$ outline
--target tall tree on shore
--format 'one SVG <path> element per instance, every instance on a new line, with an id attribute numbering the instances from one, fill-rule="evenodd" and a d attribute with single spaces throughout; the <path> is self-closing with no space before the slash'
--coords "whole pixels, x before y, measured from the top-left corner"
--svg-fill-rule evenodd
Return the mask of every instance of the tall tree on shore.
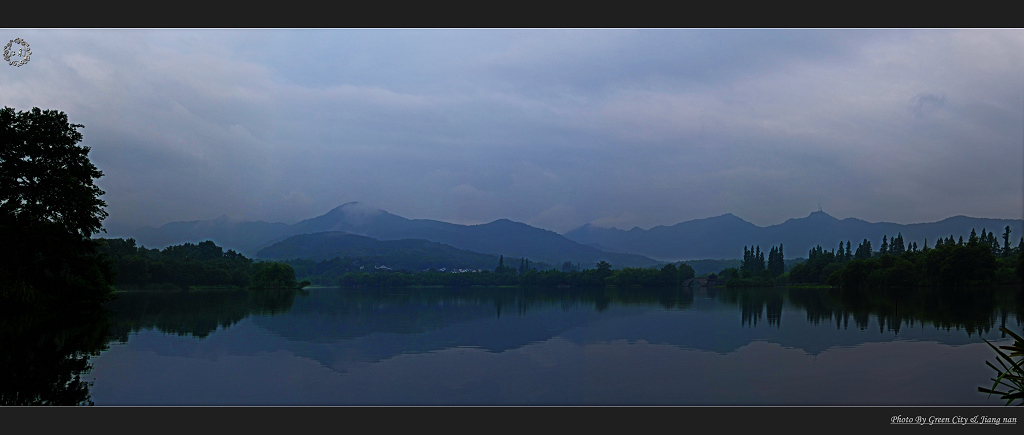
<path id="1" fill-rule="evenodd" d="M 16 302 L 103 300 L 112 296 L 112 271 L 108 263 L 99 258 L 97 244 L 90 237 L 102 230 L 106 203 L 99 197 L 105 193 L 93 182 L 104 174 L 87 158 L 91 148 L 79 145 L 84 136 L 77 130 L 83 125 L 69 123 L 67 115 L 59 111 L 34 109 L 18 112 L 8 106 L 0 109 L 0 232 L 9 248 L 0 251 L 0 299 Z"/>
<path id="2" fill-rule="evenodd" d="M 897 237 L 892 240 L 894 240 L 893 245 L 891 249 L 895 255 L 902 255 L 906 250 L 903 238 L 901 232 L 899 232 Z"/>
<path id="3" fill-rule="evenodd" d="M 613 273 L 611 265 L 603 260 L 596 264 L 596 270 L 595 274 L 600 281 L 603 281 Z"/>
<path id="4" fill-rule="evenodd" d="M 1002 257 L 1009 257 L 1011 248 L 1010 249 L 1009 239 L 1011 231 L 1010 226 L 1006 226 L 1003 234 L 1004 244 L 1002 252 Z"/>
<path id="5" fill-rule="evenodd" d="M 740 266 L 740 271 L 750 275 L 759 275 L 766 270 L 766 264 L 764 252 L 760 251 L 759 245 L 749 247 L 749 249 L 744 245 L 744 258 Z"/>
<path id="6" fill-rule="evenodd" d="M 872 255 L 871 245 L 869 239 L 864 239 L 859 245 L 856 251 L 855 256 L 856 259 L 870 259 Z"/>
<path id="7" fill-rule="evenodd" d="M 767 268 L 770 277 L 774 278 L 784 273 L 785 271 L 785 264 L 782 244 L 777 248 L 773 246 L 770 251 Z"/>

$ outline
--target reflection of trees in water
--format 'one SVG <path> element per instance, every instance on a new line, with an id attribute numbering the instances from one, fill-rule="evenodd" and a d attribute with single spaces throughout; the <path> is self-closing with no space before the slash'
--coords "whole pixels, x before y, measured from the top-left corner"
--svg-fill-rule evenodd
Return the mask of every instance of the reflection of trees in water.
<path id="1" fill-rule="evenodd" d="M 152 327 L 166 333 L 204 337 L 220 326 L 227 327 L 252 314 L 273 314 L 290 310 L 297 290 L 271 290 L 267 291 L 213 291 L 122 293 L 119 298 L 108 303 L 109 310 L 90 312 L 43 311 L 28 313 L 0 312 L 0 347 L 3 351 L 0 361 L 0 406 L 35 405 L 92 405 L 89 392 L 90 385 L 80 377 L 92 369 L 90 358 L 107 349 L 110 340 L 127 341 L 129 333 Z"/>
<path id="2" fill-rule="evenodd" d="M 130 333 L 146 329 L 156 329 L 162 332 L 179 335 L 188 335 L 204 338 L 220 327 L 228 328 L 252 314 L 269 315 L 290 311 L 296 294 L 306 294 L 301 290 L 263 290 L 215 290 L 124 292 L 115 300 L 107 304 L 107 308 L 116 313 L 112 327 L 114 338 L 122 342 L 126 342 Z"/>
<path id="3" fill-rule="evenodd" d="M 37 313 L 0 315 L 0 405 L 90 405 L 89 384 L 80 378 L 91 369 L 89 358 L 103 351 L 110 340 L 126 341 L 130 332 L 154 328 L 166 333 L 205 337 L 219 327 L 228 327 L 252 314 L 269 315 L 291 311 L 296 295 L 307 291 L 190 291 L 125 293 L 107 305 L 115 313 Z M 809 323 L 835 323 L 838 328 L 848 328 L 851 321 L 857 327 L 867 329 L 871 315 L 877 317 L 880 329 L 898 332 L 903 325 L 929 324 L 941 329 L 965 329 L 969 334 L 989 332 L 994 327 L 1005 326 L 1014 317 L 1018 328 L 1024 316 L 1024 299 L 1021 288 L 992 287 L 957 289 L 890 289 L 886 291 L 782 288 L 720 288 L 715 295 L 722 302 L 740 306 L 742 325 L 756 325 L 764 316 L 770 326 L 780 326 L 783 307 L 788 303 L 805 310 Z M 687 309 L 694 301 L 693 289 L 636 289 L 632 288 L 578 289 L 549 289 L 519 288 L 472 290 L 406 289 L 347 290 L 321 293 L 314 303 L 302 303 L 303 310 L 344 317 L 353 322 L 374 322 L 381 310 L 407 309 L 410 315 L 404 318 L 411 330 L 433 329 L 438 322 L 451 323 L 464 306 L 494 307 L 495 315 L 523 314 L 536 309 L 559 307 L 566 310 L 589 307 L 601 311 L 615 305 L 658 306 L 668 309 Z M 426 307 L 450 307 L 436 312 L 436 320 Z"/>
<path id="4" fill-rule="evenodd" d="M 297 303 L 291 314 L 300 317 L 313 317 L 332 322 L 335 326 L 325 333 L 335 338 L 349 338 L 377 332 L 398 333 L 419 333 L 492 316 L 498 318 L 524 316 L 533 311 L 560 309 L 564 311 L 587 310 L 602 311 L 617 305 L 661 306 L 682 307 L 692 303 L 694 291 L 687 289 L 562 289 L 522 287 L 473 289 L 457 288 L 375 288 L 324 290 L 313 290 L 309 298 Z"/>
<path id="5" fill-rule="evenodd" d="M 723 302 L 740 306 L 741 324 L 755 326 L 765 316 L 770 326 L 780 326 L 782 309 L 786 303 L 805 310 L 808 322 L 815 325 L 822 323 L 835 323 L 837 329 L 850 327 L 851 320 L 855 327 L 866 330 L 873 315 L 877 321 L 881 332 L 892 331 L 898 334 L 903 325 L 928 324 L 943 330 L 962 329 L 970 335 L 977 333 L 987 333 L 994 328 L 1005 326 L 1011 315 L 1017 319 L 1018 325 L 1024 318 L 1024 299 L 1020 287 L 940 288 L 839 289 L 833 288 L 723 288 L 718 290 L 718 299 Z"/>
<path id="6" fill-rule="evenodd" d="M 411 305 L 431 306 L 444 305 L 494 305 L 497 316 L 512 314 L 522 315 L 537 308 L 560 307 L 565 310 L 591 306 L 602 312 L 612 305 L 659 305 L 667 309 L 684 308 L 692 304 L 694 296 L 692 288 L 640 288 L 556 289 L 537 287 L 512 287 L 496 289 L 409 288 L 355 289 L 340 290 L 333 305 L 322 305 L 316 308 L 324 314 L 351 313 L 368 313 L 384 306 Z"/>
<path id="7" fill-rule="evenodd" d="M 780 327 L 783 307 L 785 303 L 784 294 L 785 290 L 781 288 L 762 288 L 734 287 L 732 288 L 722 288 L 718 293 L 719 300 L 729 303 L 739 305 L 741 312 L 741 325 L 746 326 L 756 326 L 764 314 L 770 326 Z"/>
<path id="8" fill-rule="evenodd" d="M 106 312 L 81 313 L 48 311 L 31 313 L 4 313 L 0 325 L 0 348 L 3 352 L 0 362 L 0 406 L 41 405 L 92 405 L 89 392 L 90 384 L 80 378 L 92 368 L 89 359 L 107 348 L 109 328 Z"/>
<path id="9" fill-rule="evenodd" d="M 838 329 L 853 326 L 865 329 L 874 315 L 881 331 L 890 330 L 898 333 L 904 325 L 929 324 L 941 329 L 964 329 L 970 334 L 986 332 L 1005 323 L 1012 316 L 1022 320 L 1020 289 L 982 287 L 963 289 L 922 289 L 852 290 L 810 288 L 718 288 L 713 295 L 723 302 L 740 306 L 741 324 L 755 326 L 765 317 L 769 326 L 780 327 L 783 307 L 788 303 L 805 310 L 809 323 L 835 323 Z M 668 309 L 686 309 L 694 302 L 694 288 L 647 288 L 613 287 L 594 289 L 566 289 L 511 287 L 479 289 L 425 288 L 385 288 L 326 290 L 302 305 L 303 312 L 344 319 L 348 322 L 364 322 L 367 327 L 380 322 L 384 310 L 394 324 L 396 314 L 408 325 L 388 325 L 401 331 L 416 331 L 456 321 L 463 315 L 475 318 L 480 312 L 470 313 L 460 308 L 464 306 L 493 307 L 495 315 L 523 315 L 535 309 L 557 307 L 567 310 L 590 307 L 600 312 L 614 305 L 659 306 Z M 151 327 L 167 333 L 205 337 L 220 327 L 228 327 L 253 314 L 265 315 L 286 312 L 292 309 L 297 291 L 219 291 L 148 292 L 126 293 L 108 306 L 119 314 L 113 324 L 114 336 L 123 341 L 134 331 Z"/>
<path id="10" fill-rule="evenodd" d="M 1018 287 L 997 286 L 991 287 L 939 288 L 840 289 L 789 288 L 788 297 L 790 303 L 806 310 L 808 322 L 815 324 L 834 321 L 838 327 L 847 328 L 851 317 L 855 326 L 863 330 L 867 328 L 870 316 L 876 316 L 881 333 L 888 330 L 898 333 L 903 325 L 930 324 L 938 329 L 951 330 L 965 330 L 969 336 L 976 333 L 987 333 L 995 327 L 1004 326 L 1011 314 L 1020 322 L 1023 317 L 1024 300 Z"/>

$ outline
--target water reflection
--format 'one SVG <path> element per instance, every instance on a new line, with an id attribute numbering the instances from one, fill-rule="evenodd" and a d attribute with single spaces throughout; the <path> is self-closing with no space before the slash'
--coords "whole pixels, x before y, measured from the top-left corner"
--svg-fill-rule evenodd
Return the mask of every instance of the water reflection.
<path id="1" fill-rule="evenodd" d="M 79 313 L 75 312 L 36 312 L 32 313 L 5 313 L 0 322 L 0 347 L 4 355 L 0 359 L 0 406 L 43 405 L 92 405 L 88 384 L 81 377 L 91 369 L 90 358 L 107 349 L 109 326 L 106 312 Z"/>
<path id="2" fill-rule="evenodd" d="M 154 328 L 164 333 L 205 337 L 219 327 L 228 327 L 251 315 L 271 315 L 288 312 L 299 290 L 270 290 L 257 292 L 243 291 L 199 291 L 128 293 L 109 303 L 106 310 L 83 312 L 70 311 L 4 312 L 0 319 L 0 349 L 4 350 L 0 364 L 0 406 L 47 405 L 93 405 L 90 393 L 91 384 L 82 378 L 92 369 L 91 359 L 108 349 L 111 342 L 126 342 L 131 333 Z"/>
<path id="3" fill-rule="evenodd" d="M 113 323 L 114 336 L 123 343 L 131 332 L 149 328 L 172 334 L 205 337 L 218 328 L 226 328 L 251 315 L 271 316 L 281 314 L 328 316 L 347 325 L 338 329 L 350 337 L 375 332 L 417 333 L 480 317 L 520 316 L 537 309 L 555 307 L 580 309 L 589 307 L 598 314 L 612 307 L 658 307 L 675 310 L 689 310 L 696 297 L 709 298 L 739 308 L 741 326 L 756 326 L 764 319 L 770 327 L 781 328 L 784 306 L 803 311 L 810 324 L 833 323 L 838 327 L 866 329 L 870 323 L 876 323 L 880 333 L 890 331 L 898 334 L 903 326 L 928 325 L 944 330 L 965 330 L 969 336 L 1006 326 L 1009 318 L 1024 318 L 1024 299 L 1020 287 L 979 287 L 956 289 L 890 289 L 873 291 L 811 288 L 718 288 L 702 294 L 693 289 L 665 288 L 654 289 L 618 288 L 574 290 L 531 288 L 486 289 L 320 289 L 312 299 L 306 291 L 266 291 L 146 292 L 126 293 L 107 306 L 118 314 Z"/>
<path id="4" fill-rule="evenodd" d="M 295 403 L 396 403 L 397 397 L 408 397 L 408 403 L 449 403 L 427 389 L 376 383 L 395 376 L 418 386 L 425 383 L 411 374 L 438 375 L 419 363 L 460 367 L 451 373 L 451 382 L 470 382 L 481 371 L 478 381 L 509 383 L 501 388 L 527 391 L 517 385 L 534 385 L 547 401 L 522 399 L 526 403 L 636 403 L 695 404 L 818 404 L 802 375 L 822 385 L 845 388 L 838 373 L 851 369 L 834 356 L 841 353 L 864 368 L 869 361 L 888 371 L 862 374 L 868 380 L 897 374 L 878 356 L 910 350 L 923 356 L 948 352 L 925 342 L 961 347 L 955 353 L 970 360 L 982 334 L 993 340 L 998 326 L 1020 327 L 1024 305 L 1020 287 L 963 289 L 910 289 L 879 291 L 843 291 L 836 289 L 649 289 L 615 288 L 587 290 L 513 288 L 501 289 L 315 289 L 308 291 L 186 291 L 125 293 L 109 304 L 107 314 L 6 316 L 0 324 L 0 343 L 6 352 L 0 377 L 0 404 L 91 404 L 90 384 L 83 379 L 103 352 L 95 377 L 103 383 L 104 404 L 176 404 L 219 403 L 294 403 L 252 393 L 279 384 L 275 393 L 296 395 Z M 774 364 L 778 386 L 768 388 L 756 378 L 743 380 L 748 391 L 762 391 L 738 403 L 697 387 L 723 378 L 710 374 L 724 363 L 764 375 L 764 367 L 753 368 L 773 358 L 790 362 Z M 643 364 L 657 365 L 666 378 L 646 384 L 637 379 L 631 393 L 615 382 L 648 372 L 612 375 L 641 363 L 631 354 L 650 351 Z M 357 381 L 330 377 L 367 370 L 369 363 L 382 378 L 359 377 L 361 388 L 384 389 L 394 394 L 373 400 L 337 389 Z M 238 375 L 229 392 L 221 384 L 196 385 L 205 369 L 214 380 Z M 556 393 L 551 386 L 565 383 L 577 378 L 576 391 L 588 390 L 585 396 Z M 550 358 L 567 358 L 572 364 L 544 374 Z M 481 389 L 470 403 L 504 403 Z M 983 374 L 976 382 L 986 380 L 985 354 L 975 364 Z M 962 362 L 941 367 L 952 374 L 964 367 Z M 290 370 L 288 378 L 273 377 L 273 370 Z M 595 378 L 579 379 L 588 370 L 603 373 Z M 856 386 L 868 395 L 874 384 Z M 778 367 L 801 367 L 801 375 Z M 814 363 L 819 356 L 835 366 Z M 873 404 L 850 396 L 850 403 Z M 913 381 L 901 377 L 899 381 L 911 388 Z M 511 370 L 514 364 L 528 364 L 521 370 Z M 402 373 L 385 373 L 387 366 Z"/>
<path id="5" fill-rule="evenodd" d="M 718 293 L 719 299 L 730 304 L 739 305 L 741 309 L 741 324 L 745 326 L 756 326 L 764 311 L 769 326 L 780 327 L 786 289 L 781 288 L 740 288 L 738 289 L 724 289 Z"/>
<path id="6" fill-rule="evenodd" d="M 1017 322 L 1021 299 L 1014 289 L 968 289 L 971 293 L 945 292 L 929 296 L 918 291 L 849 293 L 828 289 L 710 289 L 603 289 L 582 291 L 550 289 L 513 288 L 499 289 L 314 289 L 306 296 L 295 298 L 290 310 L 273 315 L 257 315 L 221 335 L 217 344 L 203 347 L 165 343 L 157 336 L 136 337 L 135 348 L 178 359 L 216 354 L 256 359 L 267 352 L 283 351 L 339 374 L 352 373 L 367 364 L 380 364 L 412 355 L 450 355 L 456 349 L 473 349 L 493 354 L 508 355 L 555 341 L 577 350 L 618 343 L 633 347 L 641 343 L 720 355 L 753 355 L 742 351 L 757 342 L 769 342 L 817 358 L 838 349 L 875 349 L 864 344 L 888 344 L 895 339 L 937 343 L 943 347 L 982 344 L 977 338 L 979 332 L 988 333 L 997 323 Z M 977 367 L 985 369 L 981 358 Z M 673 361 L 684 366 L 689 362 Z"/>
<path id="7" fill-rule="evenodd" d="M 219 328 L 227 328 L 252 315 L 272 315 L 289 312 L 296 297 L 309 294 L 302 290 L 277 290 L 270 289 L 258 291 L 238 290 L 171 291 L 125 292 L 106 305 L 115 315 L 112 322 L 112 339 L 125 343 L 131 333 L 146 329 L 155 329 L 168 334 L 187 335 L 203 338 Z"/>
<path id="8" fill-rule="evenodd" d="M 911 326 L 918 324 L 930 325 L 943 330 L 965 330 L 969 336 L 990 331 L 1006 325 L 1011 316 L 1019 319 L 1024 318 L 1024 295 L 1020 286 L 1002 286 L 996 287 L 952 288 L 912 288 L 879 290 L 801 289 L 792 289 L 788 291 L 790 303 L 806 310 L 808 323 L 834 322 L 847 328 L 852 317 L 855 326 L 861 329 L 867 328 L 869 317 L 876 317 L 880 332 L 892 331 L 898 334 L 903 324 Z"/>

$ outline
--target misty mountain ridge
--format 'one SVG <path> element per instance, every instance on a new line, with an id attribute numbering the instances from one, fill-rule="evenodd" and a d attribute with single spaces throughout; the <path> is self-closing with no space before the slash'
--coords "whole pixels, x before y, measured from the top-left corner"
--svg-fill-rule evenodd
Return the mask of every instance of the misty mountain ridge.
<path id="1" fill-rule="evenodd" d="M 327 232 L 343 232 L 385 241 L 392 240 L 419 239 L 439 243 L 463 250 L 492 255 L 503 255 L 507 258 L 525 258 L 554 265 L 569 261 L 591 265 L 603 260 L 618 266 L 651 266 L 657 264 L 656 260 L 639 255 L 608 252 L 572 241 L 554 232 L 505 219 L 477 225 L 463 225 L 426 219 L 408 219 L 356 202 L 351 202 L 338 206 L 324 214 L 292 224 L 257 222 L 235 222 L 220 218 L 204 221 L 172 222 L 157 228 L 143 228 L 130 231 L 128 235 L 142 245 L 159 248 L 189 242 L 194 243 L 210 240 L 228 249 L 234 249 L 244 254 L 258 256 L 259 250 L 297 235 Z"/>
<path id="2" fill-rule="evenodd" d="M 264 259 L 279 260 L 310 259 L 320 261 L 336 258 L 357 258 L 373 261 L 375 266 L 387 266 L 392 269 L 414 271 L 429 269 L 476 269 L 491 270 L 499 263 L 499 256 L 458 249 L 445 244 L 419 239 L 407 239 L 382 241 L 368 237 L 337 231 L 329 231 L 318 233 L 295 235 L 258 251 L 257 256 Z"/>
<path id="3" fill-rule="evenodd" d="M 855 218 L 838 219 L 821 211 L 815 211 L 802 218 L 791 218 L 779 224 L 760 227 L 731 213 L 645 229 L 637 227 L 627 230 L 599 227 L 587 224 L 561 235 L 552 231 L 505 219 L 474 225 L 463 225 L 427 219 L 409 219 L 357 202 L 350 202 L 336 207 L 321 215 L 292 224 L 240 221 L 223 216 L 208 220 L 172 222 L 156 228 L 119 229 L 124 237 L 134 237 L 139 244 L 159 248 L 175 244 L 212 240 L 221 246 L 254 256 L 259 250 L 296 235 L 333 231 L 339 231 L 380 240 L 421 239 L 483 254 L 520 258 L 557 265 L 567 261 L 591 264 L 604 260 L 617 266 L 651 266 L 663 261 L 741 258 L 743 247 L 757 245 L 766 250 L 782 242 L 787 259 L 806 256 L 808 250 L 818 245 L 830 250 L 849 240 L 853 249 L 865 238 L 878 250 L 883 235 L 893 237 L 901 233 L 906 243 L 917 242 L 921 248 L 926 238 L 932 247 L 938 237 L 968 237 L 972 228 L 980 234 L 983 228 L 1000 236 L 1007 225 L 1011 226 L 1011 244 L 1024 233 L 1022 220 L 977 218 L 958 215 L 932 223 L 900 224 L 884 222 L 873 223 Z"/>
<path id="4" fill-rule="evenodd" d="M 907 243 L 917 242 L 920 249 L 926 238 L 932 247 L 938 237 L 961 236 L 967 239 L 972 229 L 980 236 L 982 230 L 995 233 L 999 238 L 1006 226 L 1011 227 L 1011 245 L 1016 246 L 1023 231 L 1024 220 L 975 218 L 960 215 L 929 223 L 901 224 L 885 222 L 873 223 L 855 218 L 838 219 L 822 211 L 815 211 L 803 218 L 791 218 L 782 223 L 763 227 L 748 222 L 730 213 L 719 216 L 688 221 L 669 226 L 658 226 L 645 230 L 634 228 L 629 231 L 585 225 L 564 234 L 569 239 L 592 246 L 614 251 L 638 254 L 664 261 L 673 261 L 718 258 L 741 258 L 743 246 L 760 246 L 764 251 L 781 243 L 787 258 L 806 257 L 808 251 L 818 245 L 827 250 L 838 248 L 839 243 L 849 241 L 853 250 L 864 239 L 869 240 L 876 251 L 881 245 L 883 236 L 893 237 L 900 233 Z"/>

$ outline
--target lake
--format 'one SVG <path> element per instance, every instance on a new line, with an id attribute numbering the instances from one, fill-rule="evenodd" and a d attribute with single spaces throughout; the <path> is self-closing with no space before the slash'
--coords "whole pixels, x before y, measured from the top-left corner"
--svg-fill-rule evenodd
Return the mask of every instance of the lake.
<path id="1" fill-rule="evenodd" d="M 473 289 L 358 289 L 316 288 L 305 291 L 195 291 L 125 292 L 101 315 L 8 318 L 0 329 L 7 358 L 0 404 L 190 405 L 938 405 L 1005 405 L 1000 399 L 976 391 L 979 386 L 990 387 L 994 371 L 985 365 L 997 355 L 982 339 L 1002 344 L 1010 343 L 997 329 L 1003 325 L 1020 332 L 1024 301 L 1021 288 L 924 289 L 846 292 L 833 289 Z"/>

